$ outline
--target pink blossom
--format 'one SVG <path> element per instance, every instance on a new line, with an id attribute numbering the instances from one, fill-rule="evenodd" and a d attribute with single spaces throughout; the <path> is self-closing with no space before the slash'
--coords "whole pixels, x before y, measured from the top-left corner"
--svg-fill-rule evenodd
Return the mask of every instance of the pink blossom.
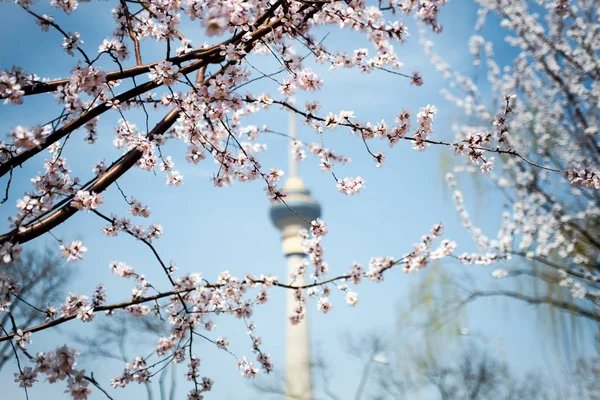
<path id="1" fill-rule="evenodd" d="M 2 264 L 9 264 L 16 261 L 20 261 L 20 254 L 22 251 L 22 247 L 18 243 L 14 244 L 8 242 L 4 242 L 0 248 L 0 254 L 1 260 L 0 258 Z"/>
<path id="2" fill-rule="evenodd" d="M 346 302 L 349 306 L 353 307 L 356 306 L 356 305 L 358 301 L 358 294 L 354 292 L 350 291 L 348 291 L 345 297 Z"/>
<path id="3" fill-rule="evenodd" d="M 159 83 L 163 83 L 168 86 L 173 85 L 176 81 L 179 76 L 179 68 L 169 61 L 160 61 L 155 66 L 151 68 L 151 73 L 148 75 L 149 79 L 157 81 Z"/>
<path id="4" fill-rule="evenodd" d="M 19 383 L 19 387 L 23 388 L 27 388 L 32 387 L 35 382 L 37 382 L 37 372 L 30 367 L 24 367 L 21 373 L 14 373 L 15 378 L 15 382 Z"/>
<path id="5" fill-rule="evenodd" d="M 332 305 L 330 301 L 327 297 L 321 297 L 318 301 L 318 310 L 326 314 L 327 313 L 332 310 Z"/>
<path id="6" fill-rule="evenodd" d="M 66 38 L 63 39 L 62 47 L 63 47 L 69 56 L 74 56 L 74 50 L 77 50 L 79 47 L 79 45 L 84 43 L 80 38 L 79 32 L 73 33 L 69 32 Z M 66 0 L 71 1 L 75 3 L 75 8 L 76 6 L 75 0 Z M 62 4 L 67 4 L 66 2 Z M 65 7 L 65 11 L 67 10 Z"/>
<path id="7" fill-rule="evenodd" d="M 337 185 L 338 191 L 343 193 L 347 195 L 353 195 L 359 193 L 364 186 L 364 181 L 359 175 L 355 178 L 345 178 L 339 181 Z"/>
<path id="8" fill-rule="evenodd" d="M 311 230 L 312 234 L 316 237 L 321 237 L 327 234 L 327 227 L 325 222 L 319 218 L 317 218 L 317 219 L 311 222 Z"/>
<path id="9" fill-rule="evenodd" d="M 61 244 L 60 248 L 62 251 L 61 257 L 67 258 L 67 261 L 74 261 L 83 259 L 83 253 L 87 251 L 87 248 L 83 245 L 81 241 L 77 240 L 77 241 L 72 242 L 66 246 Z"/>
<path id="10" fill-rule="evenodd" d="M 103 203 L 103 198 L 102 194 L 81 190 L 79 190 L 69 205 L 79 210 L 86 209 L 89 213 L 89 211 L 94 210 Z"/>

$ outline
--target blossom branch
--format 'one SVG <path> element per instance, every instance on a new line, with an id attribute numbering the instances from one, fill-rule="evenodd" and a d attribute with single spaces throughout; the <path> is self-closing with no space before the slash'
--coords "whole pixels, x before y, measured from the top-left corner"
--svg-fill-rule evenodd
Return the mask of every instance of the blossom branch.
<path id="1" fill-rule="evenodd" d="M 55 211 L 46 217 L 20 230 L 18 229 L 0 236 L 0 243 L 8 242 L 21 244 L 31 240 L 37 237 L 59 225 L 75 214 L 79 209 L 69 204 Z M 95 183 L 90 186 L 89 192 L 101 193 L 126 172 L 144 155 L 143 151 L 136 148 L 128 152 L 122 159 L 101 175 Z M 173 109 L 160 121 L 148 135 L 150 139 L 154 136 L 164 133 L 174 124 L 178 117 L 179 113 L 179 109 Z"/>
<path id="2" fill-rule="evenodd" d="M 186 288 L 184 289 L 167 291 L 159 293 L 155 295 L 142 297 L 126 302 L 97 306 L 93 308 L 93 312 L 112 311 L 122 309 L 132 306 L 156 301 L 168 297 L 188 294 L 196 290 L 196 288 Z M 343 281 L 351 278 L 351 274 L 345 274 L 324 280 L 302 285 L 294 285 L 277 282 L 271 282 L 264 279 L 248 279 L 246 283 L 253 284 L 265 284 L 291 290 L 300 290 L 313 288 L 339 281 Z M 30 328 L 22 329 L 23 334 L 33 333 L 56 326 L 77 318 L 76 314 L 63 316 L 42 324 Z M 199 288 L 215 289 L 224 287 L 226 284 L 214 283 L 206 283 Z M 381 270 L 382 273 L 404 262 L 404 260 L 397 260 Z M 0 343 L 13 338 L 16 335 L 7 333 L 0 337 Z"/>
<path id="3" fill-rule="evenodd" d="M 530 160 L 516 151 L 512 149 L 507 150 L 499 148 L 492 148 L 480 146 L 465 145 L 470 149 L 485 151 L 491 153 L 503 154 L 516 157 L 533 166 L 541 169 L 557 173 L 564 173 L 564 171 L 557 169 L 541 165 Z M 273 103 L 278 104 L 304 117 L 309 120 L 313 120 L 321 122 L 327 122 L 326 118 L 319 117 L 309 113 L 304 112 L 289 103 L 283 101 L 273 100 Z M 402 137 L 403 140 L 413 141 L 422 141 L 429 144 L 438 145 L 454 148 L 463 144 L 444 141 L 438 141 L 427 139 L 418 139 L 414 137 Z M 361 132 L 370 130 L 369 128 L 353 123 L 346 119 L 346 122 L 339 122 L 338 125 L 347 127 Z M 257 101 L 250 99 L 246 99 L 246 101 Z M 373 156 L 374 156 L 370 151 L 368 152 Z"/>

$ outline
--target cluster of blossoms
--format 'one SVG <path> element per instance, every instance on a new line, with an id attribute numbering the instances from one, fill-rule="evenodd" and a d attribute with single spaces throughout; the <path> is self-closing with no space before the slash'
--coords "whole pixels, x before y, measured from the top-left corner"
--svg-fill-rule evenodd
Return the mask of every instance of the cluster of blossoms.
<path id="1" fill-rule="evenodd" d="M 419 124 L 417 131 L 414 136 L 413 148 L 422 151 L 428 146 L 427 139 L 429 135 L 433 132 L 432 128 L 433 120 L 437 112 L 437 107 L 429 105 L 421 109 L 417 115 L 417 120 Z"/>
<path id="2" fill-rule="evenodd" d="M 79 210 L 87 210 L 88 212 L 96 209 L 100 205 L 102 205 L 103 198 L 101 194 L 82 190 L 78 190 L 70 204 L 73 207 Z"/>
<path id="3" fill-rule="evenodd" d="M 78 93 L 83 92 L 91 96 L 96 96 L 101 94 L 104 88 L 106 90 L 106 73 L 100 68 L 95 68 L 91 66 L 84 67 L 79 64 L 72 69 L 70 79 L 69 77 L 68 89 L 65 89 L 65 92 L 74 93 Z"/>
<path id="4" fill-rule="evenodd" d="M 492 138 L 492 134 L 488 132 L 472 132 L 467 135 L 466 139 L 454 145 L 454 150 L 456 154 L 463 154 L 468 156 L 471 162 L 477 164 L 482 172 L 488 172 L 493 169 L 494 161 L 494 157 L 487 159 L 484 156 L 484 152 L 480 147 L 489 143 Z"/>
<path id="5" fill-rule="evenodd" d="M 387 132 L 386 138 L 389 142 L 389 146 L 392 147 L 410 131 L 411 127 L 411 121 L 410 123 L 411 114 L 410 110 L 404 109 L 398 113 L 395 119 L 397 123 L 394 127 Z"/>
<path id="6" fill-rule="evenodd" d="M 106 236 L 112 237 L 116 237 L 119 232 L 125 232 L 133 236 L 138 239 L 151 244 L 153 240 L 159 238 L 163 233 L 163 227 L 158 224 L 152 224 L 147 228 L 141 225 L 133 225 L 129 219 L 124 217 L 120 218 L 113 215 L 111 218 L 111 223 L 103 228 L 102 231 Z"/>
<path id="7" fill-rule="evenodd" d="M 467 211 L 464 204 L 464 199 L 461 191 L 457 189 L 457 183 L 453 174 L 449 172 L 446 176 L 446 181 L 449 188 L 453 190 L 453 198 L 455 202 L 455 205 L 461 219 L 462 224 L 472 235 L 478 247 L 482 251 L 487 251 L 490 245 L 489 240 L 478 227 L 473 224 Z"/>
<path id="8" fill-rule="evenodd" d="M 179 75 L 179 68 L 169 61 L 159 61 L 157 65 L 151 68 L 151 73 L 148 75 L 149 79 L 157 81 L 158 83 L 162 83 L 168 86 L 172 85 L 176 82 Z"/>
<path id="9" fill-rule="evenodd" d="M 423 84 L 423 78 L 421 74 L 417 71 L 411 75 L 411 84 L 417 86 L 422 86 Z"/>
<path id="10" fill-rule="evenodd" d="M 246 378 L 254 378 L 256 377 L 258 373 L 258 369 L 255 367 L 253 363 L 248 361 L 244 356 L 242 360 L 238 362 L 238 368 L 243 376 Z"/>
<path id="11" fill-rule="evenodd" d="M 292 154 L 295 160 L 300 161 L 304 160 L 306 157 L 306 150 L 305 152 L 303 143 L 297 140 L 293 140 L 291 144 L 292 150 Z"/>
<path id="12" fill-rule="evenodd" d="M 83 322 L 90 322 L 94 318 L 95 314 L 92 306 L 89 301 L 88 297 L 84 295 L 70 293 L 67 297 L 64 304 L 61 308 L 61 316 L 65 317 L 74 315 Z"/>
<path id="13" fill-rule="evenodd" d="M 160 166 L 160 170 L 167 173 L 166 176 L 166 184 L 170 186 L 178 186 L 183 184 L 183 177 L 178 171 L 174 170 L 174 164 L 171 160 L 170 156 L 166 158 L 161 162 Z"/>
<path id="14" fill-rule="evenodd" d="M 62 252 L 61 256 L 69 261 L 74 261 L 83 259 L 83 253 L 87 251 L 87 248 L 83 245 L 81 241 L 77 240 L 67 245 L 60 245 L 60 249 Z"/>
<path id="15" fill-rule="evenodd" d="M 289 318 L 291 325 L 297 325 L 304 319 L 305 315 L 305 297 L 303 291 L 300 289 L 296 289 L 294 293 L 294 299 L 296 302 L 296 306 L 293 313 Z"/>
<path id="16" fill-rule="evenodd" d="M 353 195 L 359 193 L 364 186 L 364 179 L 359 176 L 355 178 L 351 178 L 347 177 L 337 181 L 337 187 L 338 191 L 343 193 L 347 195 Z"/>
<path id="17" fill-rule="evenodd" d="M 96 96 L 106 101 L 111 98 L 106 94 L 105 89 L 107 89 L 106 79 L 106 75 L 100 68 L 86 67 L 82 67 L 78 64 L 71 72 L 71 77 L 67 80 L 61 81 L 54 93 L 54 97 L 64 106 L 66 110 L 72 113 L 83 113 L 93 104 L 92 101 L 85 97 L 84 94 Z M 86 123 L 86 128 L 95 125 L 97 118 L 90 118 Z M 101 85 L 95 86 L 96 82 Z"/>
<path id="18" fill-rule="evenodd" d="M 47 125 L 45 126 L 35 126 L 29 129 L 23 126 L 18 126 L 12 130 L 11 135 L 12 142 L 18 153 L 26 150 L 40 146 L 45 141 L 45 137 L 50 133 L 51 127 Z"/>
<path id="19" fill-rule="evenodd" d="M 333 166 L 337 163 L 344 165 L 350 163 L 350 159 L 346 156 L 340 155 L 332 151 L 331 149 L 325 148 L 315 143 L 311 143 L 308 147 L 309 152 L 317 156 L 320 160 L 320 166 L 323 171 L 327 171 L 331 170 Z"/>
<path id="20" fill-rule="evenodd" d="M 564 176 L 572 185 L 586 187 L 596 189 L 600 189 L 600 176 L 596 172 L 586 168 L 573 168 L 565 171 Z"/>
<path id="21" fill-rule="evenodd" d="M 382 282 L 384 279 L 384 272 L 389 269 L 393 267 L 397 264 L 393 257 L 373 257 L 369 262 L 368 266 L 368 270 L 363 275 L 373 282 Z M 353 272 L 357 266 L 353 265 Z"/>
<path id="22" fill-rule="evenodd" d="M 337 24 L 343 27 L 348 27 L 363 32 L 371 30 L 373 34 L 369 38 L 377 51 L 374 57 L 369 58 L 367 49 L 355 49 L 353 56 L 341 51 L 335 52 L 330 52 L 323 46 L 310 41 L 318 61 L 330 63 L 332 69 L 342 67 L 357 67 L 364 72 L 369 72 L 376 68 L 380 68 L 389 65 L 398 70 L 402 65 L 394 51 L 389 39 L 393 39 L 403 43 L 407 34 L 407 30 L 404 24 L 398 21 L 388 24 L 381 10 L 375 7 L 346 7 L 333 1 L 323 8 L 323 22 Z M 438 32 L 442 29 L 437 23 L 438 8 L 447 1 L 441 0 L 439 1 L 425 1 L 417 3 L 413 1 L 402 1 L 390 6 L 391 9 L 406 13 L 414 12 L 425 23 L 432 26 L 433 30 Z M 420 81 L 412 79 L 416 85 Z"/>
<path id="23" fill-rule="evenodd" d="M 314 72 L 307 68 L 305 68 L 297 72 L 295 75 L 285 79 L 282 84 L 278 89 L 282 94 L 287 95 L 291 95 L 295 93 L 296 88 L 299 88 L 305 91 L 311 92 L 319 89 L 323 86 L 323 82 Z"/>
<path id="24" fill-rule="evenodd" d="M 134 272 L 134 268 L 122 262 L 112 262 L 109 264 L 109 268 L 113 274 L 126 278 L 129 278 L 135 276 L 136 278 L 140 278 L 140 276 Z"/>
<path id="25" fill-rule="evenodd" d="M 139 201 L 135 199 L 133 197 L 129 200 L 130 208 L 128 211 L 130 213 L 134 216 L 140 216 L 144 218 L 148 218 L 150 215 L 150 211 L 149 207 L 144 205 Z"/>
<path id="26" fill-rule="evenodd" d="M 68 14 L 77 9 L 79 2 L 76 0 L 51 0 L 50 5 L 57 8 L 62 8 L 65 13 Z"/>
<path id="27" fill-rule="evenodd" d="M 109 53 L 114 55 L 118 60 L 122 61 L 126 60 L 129 56 L 129 50 L 125 44 L 115 39 L 104 39 L 103 43 L 99 46 L 98 51 L 100 53 Z"/>
<path id="28" fill-rule="evenodd" d="M 456 188 L 457 184 L 453 174 L 448 173 L 446 177 L 448 187 L 454 190 L 453 197 L 455 204 L 463 225 L 472 235 L 479 249 L 483 253 L 464 253 L 456 257 L 462 264 L 489 265 L 495 262 L 510 259 L 510 247 L 513 241 L 512 238 L 516 231 L 507 214 L 505 214 L 502 227 L 499 232 L 499 241 L 491 241 L 483 234 L 482 230 L 474 225 L 465 207 L 462 193 Z M 497 253 L 488 251 L 493 248 L 497 248 L 501 252 Z"/>
<path id="29" fill-rule="evenodd" d="M 560 269 L 558 272 L 560 277 L 559 286 L 567 288 L 570 292 L 573 297 L 577 299 L 582 299 L 587 298 L 591 300 L 597 305 L 600 301 L 600 289 L 589 288 L 585 286 L 580 281 L 575 279 L 564 269 Z M 597 276 L 596 279 L 590 277 L 585 279 L 589 282 L 589 281 L 598 282 Z"/>
<path id="30" fill-rule="evenodd" d="M 63 41 L 62 46 L 69 56 L 74 56 L 74 50 L 77 50 L 79 47 L 79 45 L 84 43 L 80 38 L 80 33 L 78 32 L 73 33 L 69 32 Z"/>
<path id="31" fill-rule="evenodd" d="M 324 252 L 321 241 L 327 232 L 327 228 L 325 222 L 320 219 L 311 222 L 310 233 L 306 230 L 303 230 L 299 233 L 302 240 L 302 248 L 304 252 L 309 258 L 310 262 L 314 268 L 310 276 L 312 278 L 316 280 L 321 278 L 328 273 L 328 265 L 324 260 L 323 256 Z"/>
<path id="32" fill-rule="evenodd" d="M 427 266 L 430 260 L 440 259 L 447 256 L 451 255 L 457 246 L 455 242 L 447 240 L 442 241 L 439 247 L 431 252 L 431 248 L 434 239 L 439 238 L 442 234 L 444 229 L 442 224 L 436 224 L 432 229 L 431 235 L 424 235 L 419 243 L 415 244 L 413 252 L 408 254 L 403 257 L 403 268 L 406 273 L 413 272 L 422 269 Z M 378 272 L 378 276 L 382 273 Z"/>
<path id="33" fill-rule="evenodd" d="M 77 357 L 79 352 L 69 348 L 66 345 L 56 349 L 55 352 L 39 353 L 32 360 L 35 364 L 34 368 L 27 366 L 22 369 L 19 373 L 15 373 L 15 382 L 19 383 L 20 387 L 27 388 L 32 387 L 39 375 L 45 375 L 48 382 L 55 383 L 58 381 L 67 381 L 67 388 L 64 392 L 70 394 L 74 399 L 81 400 L 87 399 L 91 392 L 90 385 L 83 371 L 75 369 Z"/>
<path id="34" fill-rule="evenodd" d="M 497 114 L 493 123 L 495 130 L 494 132 L 484 132 L 477 130 L 466 129 L 465 135 L 466 137 L 453 145 L 454 150 L 456 155 L 466 155 L 472 163 L 478 165 L 482 173 L 493 171 L 494 165 L 494 157 L 485 158 L 484 154 L 486 150 L 484 146 L 490 146 L 492 140 L 496 139 L 496 143 L 498 148 L 502 146 L 509 147 L 508 136 L 509 130 L 508 120 L 509 116 L 513 111 L 513 107 L 512 103 L 516 96 L 511 94 L 510 96 L 504 96 L 505 106 L 503 111 Z"/>
<path id="35" fill-rule="evenodd" d="M 9 264 L 20 260 L 20 254 L 22 251 L 22 247 L 18 244 L 13 244 L 9 242 L 4 242 L 0 248 L 0 264 Z"/>
<path id="36" fill-rule="evenodd" d="M 4 98 L 4 104 L 23 104 L 22 96 L 24 95 L 23 87 L 30 84 L 36 77 L 28 76 L 22 68 L 15 66 L 13 66 L 11 70 L 5 71 L 0 69 L 0 98 Z"/>

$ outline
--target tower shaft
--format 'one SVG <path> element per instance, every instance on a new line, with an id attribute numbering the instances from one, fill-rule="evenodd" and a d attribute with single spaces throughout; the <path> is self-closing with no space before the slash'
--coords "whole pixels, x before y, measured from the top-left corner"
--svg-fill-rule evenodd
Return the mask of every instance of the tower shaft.
<path id="1" fill-rule="evenodd" d="M 291 400 L 312 400 L 312 384 L 310 358 L 310 346 L 307 314 L 297 325 L 292 325 L 286 317 L 286 332 L 285 379 L 286 399 Z M 303 260 L 303 255 L 299 254 L 291 254 L 287 256 L 287 266 L 288 276 L 295 272 L 298 266 Z M 293 315 L 297 304 L 293 290 L 288 290 L 286 294 L 286 313 L 288 316 Z M 302 276 L 293 281 L 295 286 L 304 285 L 306 279 Z"/>

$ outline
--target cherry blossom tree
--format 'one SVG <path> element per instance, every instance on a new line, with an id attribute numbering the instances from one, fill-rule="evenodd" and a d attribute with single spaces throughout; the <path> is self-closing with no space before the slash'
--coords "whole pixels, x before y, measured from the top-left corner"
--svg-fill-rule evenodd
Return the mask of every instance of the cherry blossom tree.
<path id="1" fill-rule="evenodd" d="M 369 4 L 363 1 L 309 0 L 198 1 L 124 0 L 115 3 L 112 12 L 115 24 L 112 36 L 94 44 L 78 32 L 76 20 L 38 13 L 38 5 L 28 0 L 19 0 L 11 7 L 21 7 L 43 31 L 60 38 L 62 50 L 75 61 L 66 79 L 42 77 L 16 66 L 0 72 L 0 95 L 6 108 L 27 107 L 32 97 L 53 96 L 61 107 L 52 120 L 11 127 L 8 141 L 0 143 L 0 176 L 6 180 L 5 202 L 17 195 L 17 213 L 9 219 L 10 227 L 0 237 L 0 258 L 5 266 L 18 261 L 24 244 L 52 234 L 52 230 L 80 213 L 89 213 L 106 222 L 103 233 L 109 237 L 130 236 L 146 245 L 171 288 L 166 291 L 121 260 L 108 265 L 114 274 L 132 282 L 132 294 L 110 301 L 102 283 L 91 293 L 70 293 L 61 305 L 47 306 L 20 297 L 17 286 L 8 286 L 3 296 L 21 307 L 32 307 L 46 317 L 45 323 L 3 326 L 0 343 L 10 343 L 18 368 L 14 378 L 25 391 L 41 380 L 66 385 L 66 392 L 75 399 L 86 399 L 94 389 L 110 398 L 104 383 L 77 367 L 78 351 L 68 345 L 31 354 L 32 340 L 54 326 L 92 322 L 100 312 L 164 320 L 169 332 L 159 337 L 152 355 L 139 355 L 129 359 L 109 384 L 115 388 L 148 381 L 167 364 L 187 364 L 185 376 L 190 383 L 189 400 L 201 399 L 214 382 L 201 371 L 196 342 L 207 341 L 234 358 L 241 375 L 248 378 L 274 370 L 251 318 L 255 308 L 268 301 L 271 289 L 295 290 L 298 307 L 290 323 L 301 321 L 310 298 L 315 298 L 316 307 L 326 314 L 334 306 L 328 297 L 332 290 L 342 290 L 350 307 L 359 301 L 353 286 L 366 280 L 381 282 L 388 271 L 401 268 L 407 273 L 423 269 L 431 260 L 453 255 L 457 243 L 441 238 L 444 226 L 437 224 L 401 257 L 373 257 L 366 268 L 354 263 L 344 275 L 328 277 L 322 239 L 329 233 L 325 221 L 305 221 L 310 228 L 301 234 L 308 262 L 300 266 L 297 275 L 308 269 L 314 281 L 301 287 L 268 275 L 235 277 L 225 271 L 210 281 L 198 274 L 180 274 L 153 245 L 164 234 L 161 224 L 135 225 L 129 217 L 112 214 L 102 206 L 106 189 L 119 189 L 132 217 L 139 221 L 152 215 L 143 201 L 122 191 L 116 180 L 135 169 L 163 173 L 168 186 L 182 186 L 185 177 L 176 169 L 174 158 L 162 152 L 167 142 L 178 141 L 187 145 L 186 161 L 195 165 L 213 160 L 219 168 L 212 180 L 216 188 L 260 180 L 270 201 L 286 204 L 285 194 L 278 186 L 284 172 L 276 168 L 266 171 L 258 159 L 266 147 L 257 139 L 270 128 L 248 124 L 249 117 L 273 108 L 298 114 L 321 140 L 320 144 L 292 143 L 296 158 L 305 159 L 307 150 L 316 156 L 322 169 L 330 174 L 341 195 L 356 195 L 366 186 L 363 177 L 337 177 L 336 167 L 350 160 L 323 145 L 322 137 L 330 130 L 346 130 L 364 145 L 365 153 L 379 167 L 387 156 L 373 147 L 376 140 L 392 147 L 403 141 L 419 152 L 433 145 L 452 148 L 468 157 L 484 172 L 494 169 L 492 153 L 547 179 L 542 186 L 560 185 L 559 193 L 572 191 L 563 174 L 584 198 L 596 198 L 599 179 L 592 165 L 585 170 L 568 165 L 567 161 L 594 162 L 594 147 L 550 167 L 553 153 L 541 153 L 542 160 L 531 160 L 524 155 L 540 144 L 515 135 L 524 119 L 518 96 L 531 96 L 517 84 L 504 87 L 497 117 L 485 114 L 487 125 L 496 127 L 492 133 L 475 133 L 451 143 L 432 138 L 436 106 L 424 105 L 416 114 L 403 108 L 394 122 L 363 122 L 351 111 L 322 111 L 316 94 L 324 85 L 323 79 L 304 63 L 306 56 L 332 68 L 354 68 L 366 73 L 383 71 L 406 78 L 407 84 L 422 85 L 421 73 L 404 73 L 395 46 L 408 38 L 402 16 L 411 14 L 435 34 L 443 30 L 436 20 L 446 0 L 394 0 Z M 114 121 L 114 145 L 123 155 L 111 161 L 93 160 L 88 174 L 80 178 L 70 169 L 66 159 L 71 141 L 82 138 L 93 146 L 100 132 L 99 119 Z M 541 249 L 563 251 L 582 266 L 592 262 L 587 250 L 576 250 L 573 241 L 585 237 L 585 229 L 569 218 L 572 229 L 552 231 L 563 216 L 550 205 L 546 220 L 535 223 L 546 227 L 546 237 L 528 236 Z M 216 330 L 214 321 L 222 313 L 244 320 L 252 345 L 253 359 L 231 352 L 226 332 Z M 317 35 L 321 27 L 349 29 L 363 34 L 375 50 L 361 48 L 349 53 L 326 46 Z M 480 233 L 481 253 L 456 256 L 466 265 L 505 260 L 512 254 L 503 243 L 492 245 Z M 63 257 L 70 262 L 79 262 L 93 243 L 85 243 L 74 240 L 56 240 Z M 572 89 L 594 97 L 597 70 L 586 71 L 578 88 L 544 93 L 558 99 L 569 98 Z M 596 121 L 587 108 L 575 113 L 574 128 L 581 114 L 587 125 L 576 133 L 586 143 L 592 140 Z M 74 0 L 51 0 L 50 6 L 72 17 L 85 12 L 86 5 Z M 252 64 L 255 55 L 271 56 L 281 68 L 267 75 Z M 273 80 L 279 89 L 274 93 L 250 91 L 250 82 Z M 11 193 L 11 182 L 31 179 L 33 186 L 25 195 Z M 151 62 L 142 49 L 156 41 L 165 57 Z M 20 166 L 41 162 L 45 171 L 35 176 L 23 176 Z M 587 68 L 591 56 L 577 53 L 572 68 Z M 300 106 L 291 97 L 300 90 L 316 97 Z M 209 43 L 195 47 L 189 38 L 200 36 Z M 570 19 L 568 13 L 553 11 L 556 19 Z M 526 195 L 520 209 L 530 207 L 531 197 Z M 504 227 L 511 239 L 518 228 Z M 159 120 L 151 127 L 149 114 Z M 579 276 L 568 271 L 565 279 Z"/>
<path id="2" fill-rule="evenodd" d="M 510 268 L 496 269 L 492 275 L 499 279 L 526 277 L 538 287 L 540 283 L 548 289 L 539 293 L 517 291 L 504 287 L 491 289 L 463 287 L 465 295 L 459 302 L 463 304 L 482 297 L 507 296 L 535 305 L 547 305 L 596 324 L 600 319 L 600 248 L 598 224 L 600 212 L 599 181 L 597 174 L 600 145 L 598 138 L 600 93 L 600 74 L 597 1 L 525 1 L 477 0 L 479 7 L 476 34 L 471 37 L 469 45 L 477 75 L 475 79 L 455 70 L 434 52 L 434 44 L 423 35 L 422 43 L 432 62 L 450 84 L 441 93 L 464 113 L 463 121 L 453 127 L 459 146 L 455 147 L 456 154 L 469 156 L 470 164 L 458 163 L 453 172 L 447 174 L 447 181 L 463 225 L 472 235 L 480 252 L 492 254 L 477 261 L 487 265 L 497 256 L 511 259 Z M 489 175 L 489 195 L 501 198 L 507 209 L 497 219 L 501 226 L 495 239 L 474 224 L 469 214 L 457 175 L 486 173 L 495 160 L 473 145 L 505 149 L 495 157 L 497 166 Z M 505 44 L 485 38 L 486 28 L 498 24 L 505 29 Z M 492 99 L 501 99 L 506 92 L 516 95 L 515 100 L 490 101 L 489 95 L 483 95 L 491 87 Z M 498 59 L 494 53 L 499 49 L 514 55 L 512 61 Z M 572 186 L 563 185 L 556 171 L 561 171 Z M 489 127 L 489 120 L 494 120 L 494 130 Z"/>

